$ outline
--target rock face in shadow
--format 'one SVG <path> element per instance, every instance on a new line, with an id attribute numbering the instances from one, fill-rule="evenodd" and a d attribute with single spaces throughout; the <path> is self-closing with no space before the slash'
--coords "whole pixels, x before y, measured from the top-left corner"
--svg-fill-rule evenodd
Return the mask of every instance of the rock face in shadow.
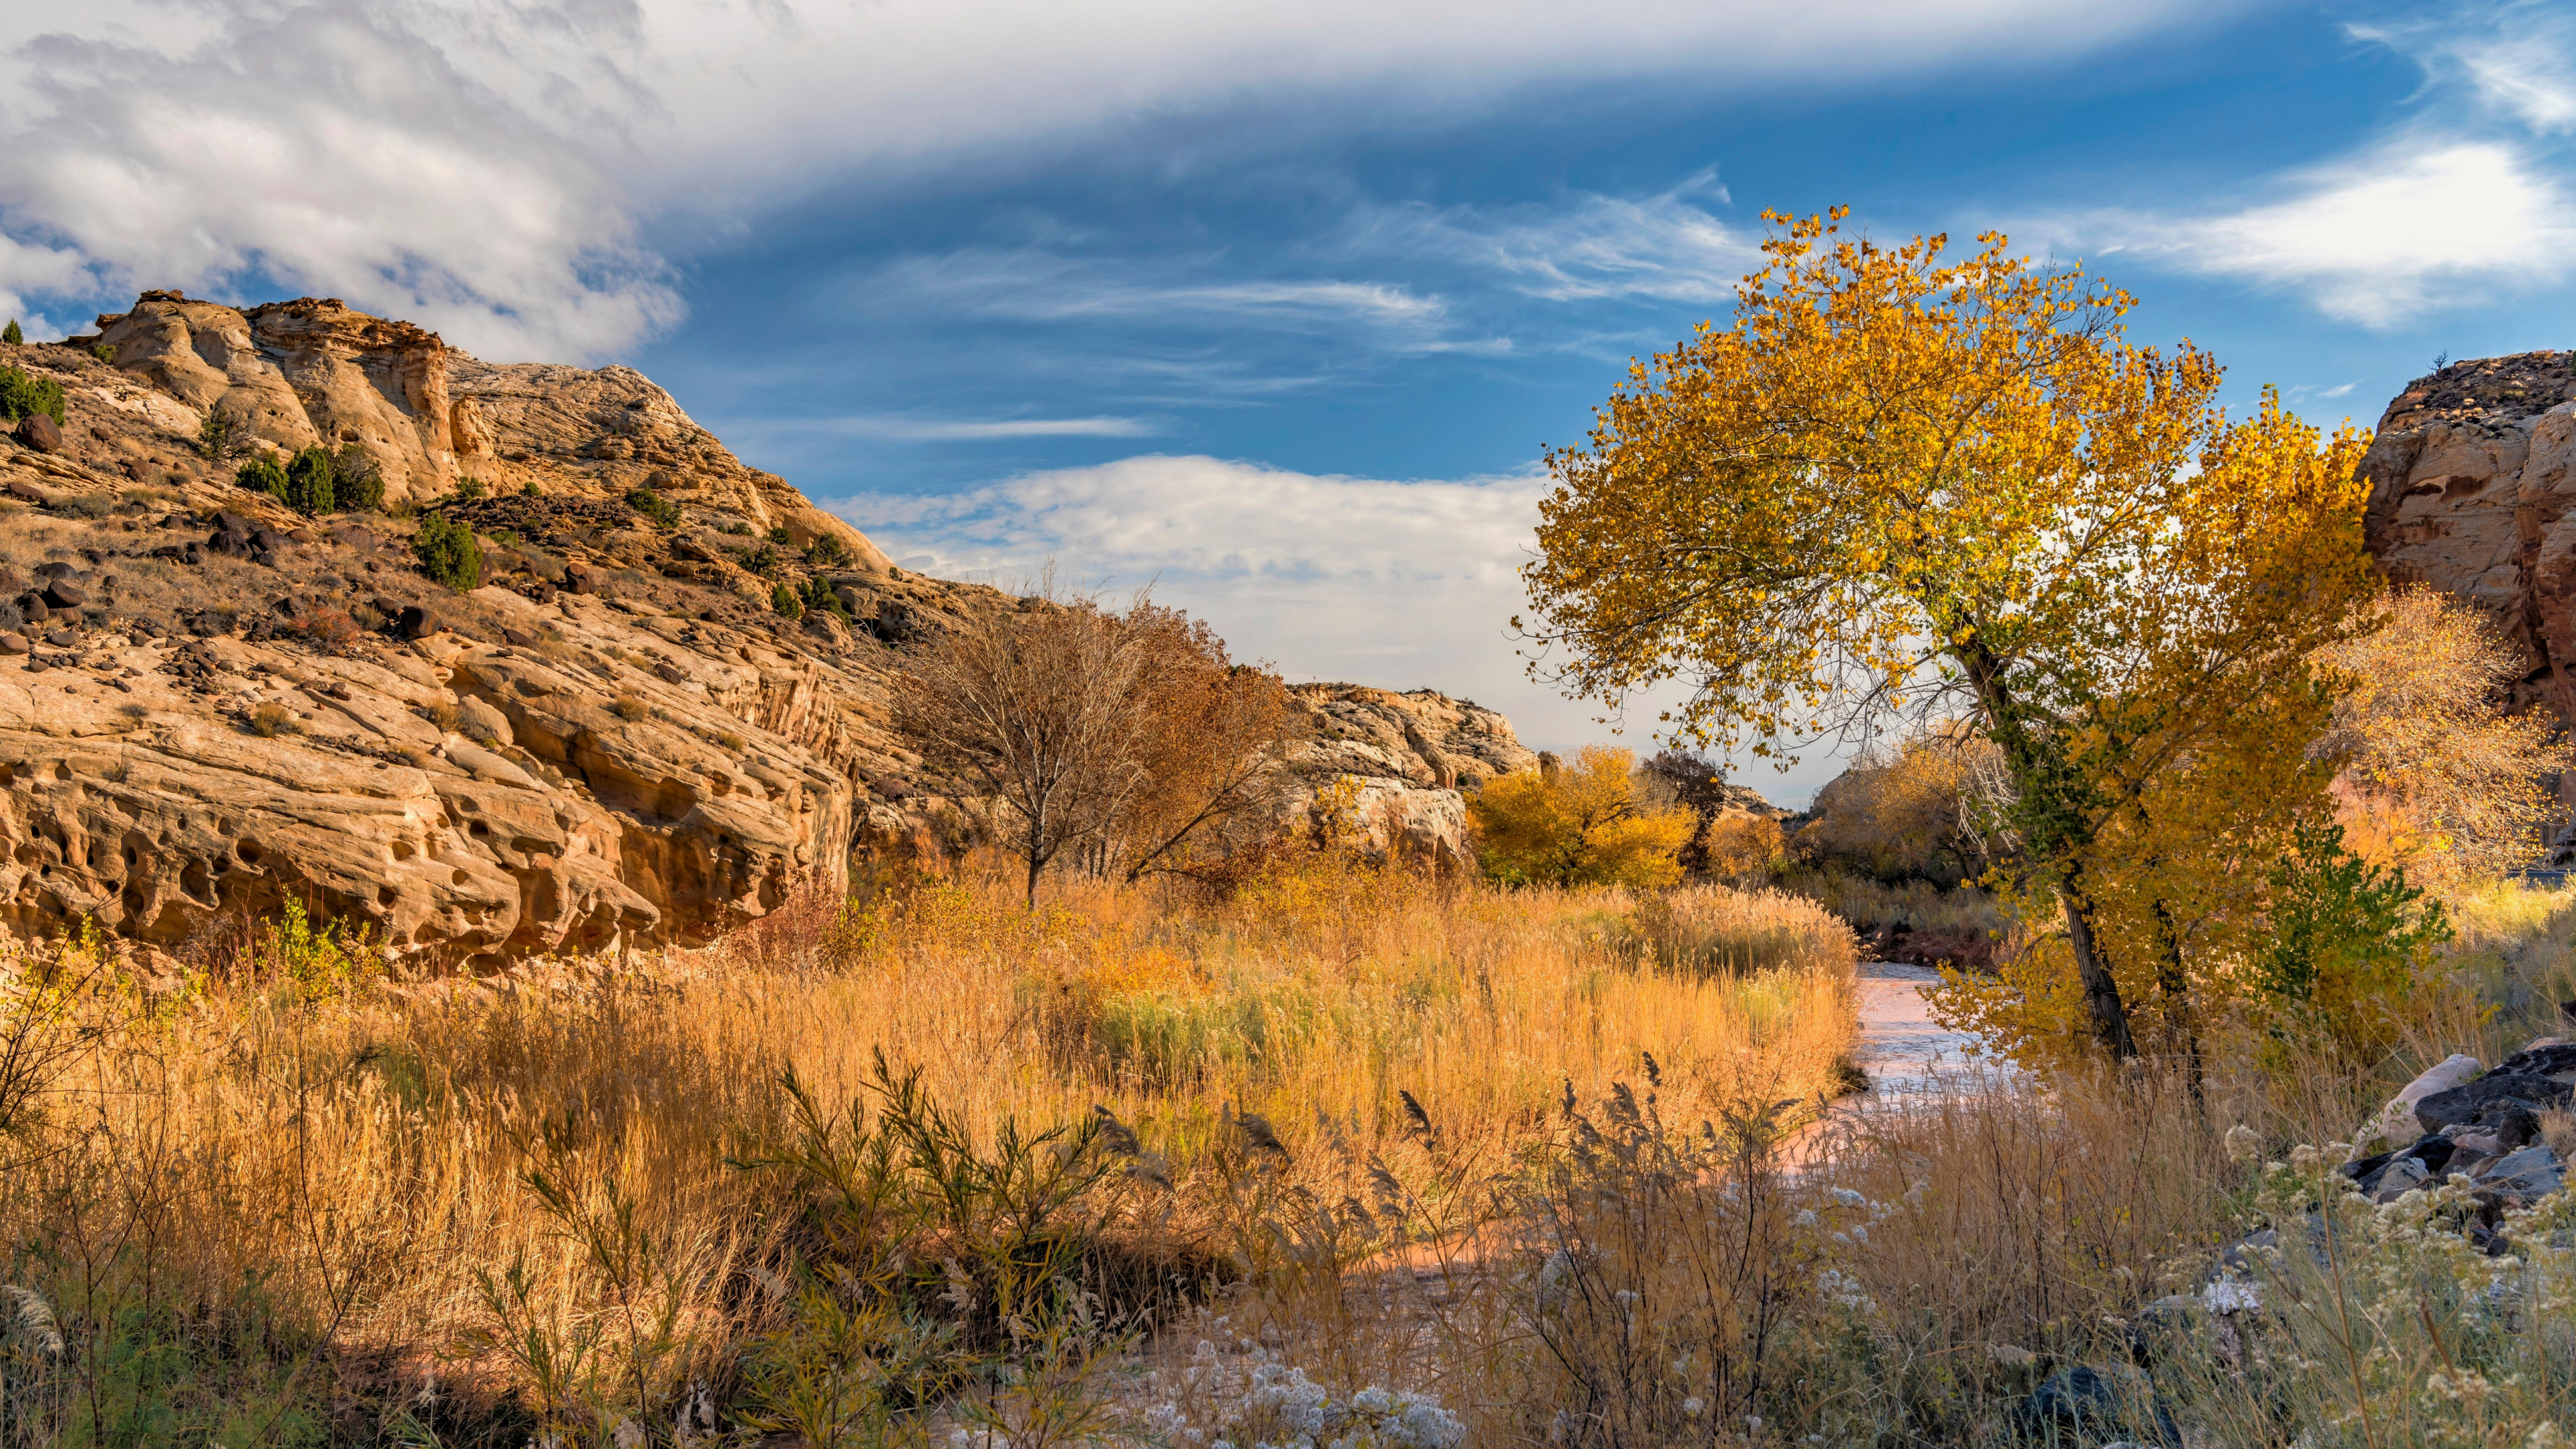
<path id="1" fill-rule="evenodd" d="M 2576 434 L 2576 352 L 2540 352 L 2457 363 L 2412 383 L 2388 407 L 2362 467 L 2370 486 L 2365 525 L 2367 545 L 2393 582 L 2428 584 L 2490 610 L 2522 652 L 2526 668 L 2515 703 L 2544 705 L 2567 719 L 2576 719 L 2576 583 Z"/>

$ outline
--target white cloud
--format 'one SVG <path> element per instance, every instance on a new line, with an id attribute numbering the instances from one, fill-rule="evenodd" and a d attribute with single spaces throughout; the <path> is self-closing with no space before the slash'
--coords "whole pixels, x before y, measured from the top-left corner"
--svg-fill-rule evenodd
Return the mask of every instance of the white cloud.
<path id="1" fill-rule="evenodd" d="M 29 37 L 0 59 L 0 226 L 22 243 L 76 254 L 85 282 L 71 287 L 0 257 L 0 291 L 64 295 L 160 284 L 220 290 L 255 273 L 428 323 L 493 357 L 603 355 L 669 324 L 679 310 L 660 258 L 638 240 L 644 222 L 694 216 L 720 230 L 829 176 L 864 176 L 1077 146 L 1141 121 L 1243 109 L 1276 116 L 1297 99 L 1298 126 L 1202 127 L 1211 143 L 1246 153 L 1310 132 L 1457 115 L 1601 80 L 1717 87 L 1854 86 L 1895 73 L 2056 57 L 2222 12 L 2217 0 L 2148 0 L 2125 6 L 2065 6 L 2053 0 L 1817 0 L 1797 6 L 1697 1 L 1310 0 L 1302 5 L 1210 5 L 1201 0 L 744 0 L 575 0 L 544 6 L 440 0 L 91 0 L 79 7 L 6 0 L 0 34 Z M 1401 309 L 1425 298 L 1201 297 L 1204 307 Z"/>
<path id="2" fill-rule="evenodd" d="M 1393 284 L 1335 279 L 1198 281 L 1190 273 L 1219 263 L 1217 255 L 1168 257 L 1145 261 L 1067 256 L 1039 249 L 970 248 L 941 254 L 905 256 L 867 274 L 850 286 L 857 304 L 869 308 L 928 306 L 953 314 L 1028 322 L 1059 322 L 1101 318 L 1172 320 L 1321 332 L 1362 338 L 1397 351 L 1505 350 L 1509 341 L 1451 336 L 1449 310 L 1444 302 Z"/>
<path id="3" fill-rule="evenodd" d="M 2576 132 L 2576 22 L 2556 3 L 2522 0 L 2518 3 L 2446 11 L 2434 19 L 2411 25 L 2356 25 L 2348 28 L 2354 38 L 2382 44 L 2422 66 L 2436 82 L 2463 82 L 2484 107 L 2541 134 Z"/>
<path id="4" fill-rule="evenodd" d="M 1094 466 L 1032 473 L 955 496 L 860 495 L 832 505 L 907 566 L 949 577 L 987 578 L 1008 585 L 1060 560 L 1064 575 L 1123 592 L 1152 582 L 1159 598 L 1210 619 L 1242 656 L 1269 658 L 1297 679 L 1338 678 L 1399 688 L 1427 685 L 1493 702 L 1530 697 L 1504 631 L 1523 601 L 1516 570 L 1528 551 L 1546 478 L 1536 472 L 1458 481 L 1396 481 L 1313 475 L 1208 457 L 1153 455 Z"/>
<path id="5" fill-rule="evenodd" d="M 2514 115 L 2536 131 L 2564 133 L 2576 129 L 2576 63 L 2571 63 L 2567 40 L 2570 27 L 2562 22 L 2556 28 L 2555 45 L 2499 39 L 2462 47 L 2458 56 L 2484 99 Z"/>
<path id="6" fill-rule="evenodd" d="M 234 16 L 198 46 L 174 53 L 125 39 L 42 36 L 17 53 L 25 72 L 0 145 L 0 209 L 14 235 L 53 245 L 32 267 L 24 249 L 0 255 L 0 287 L 56 292 L 220 285 L 249 271 L 458 334 L 468 345 L 506 355 L 593 356 L 625 345 L 678 317 L 681 308 L 656 259 L 638 247 L 622 195 L 587 153 L 520 111 L 417 36 L 353 6 Z"/>
<path id="7" fill-rule="evenodd" d="M 1399 690 L 1428 686 L 1502 710 L 1533 746 L 1563 749 L 1612 737 L 1590 706 L 1527 679 L 1507 622 L 1527 607 L 1517 570 L 1531 551 L 1539 501 L 1552 485 L 1538 470 L 1461 480 L 1398 481 L 1309 474 L 1202 456 L 1152 455 L 1095 466 L 1032 473 L 952 497 L 864 494 L 830 504 L 909 569 L 1018 587 L 1055 561 L 1062 579 L 1119 594 L 1151 583 L 1157 598 L 1210 621 L 1239 657 L 1268 659 L 1292 680 L 1344 679 Z M 1785 777 L 1748 769 L 1742 779 L 1780 800 L 1799 800 L 1841 766 L 1819 756 Z M 1655 707 L 1632 708 L 1622 743 L 1648 749 Z"/>
<path id="8" fill-rule="evenodd" d="M 1356 222 L 1351 247 L 1361 251 L 1433 256 L 1501 273 L 1521 293 L 1558 302 L 1633 296 L 1698 304 L 1727 301 L 1740 277 L 1760 260 L 1759 243 L 1719 222 L 1695 200 L 1703 194 L 1724 202 L 1727 193 L 1705 174 L 1671 191 L 1636 199 L 1579 192 L 1562 204 L 1501 209 L 1408 207 L 1377 212 Z"/>
<path id="9" fill-rule="evenodd" d="M 2409 135 L 2353 160 L 2283 178 L 2281 199 L 2202 216 L 2109 211 L 2052 219 L 2032 229 L 2068 249 L 2146 256 L 2182 270 L 2301 292 L 2325 314 L 2375 328 L 2388 328 L 2431 308 L 2556 282 L 2576 259 L 2576 207 L 2563 183 L 2521 149 L 2503 142 Z"/>

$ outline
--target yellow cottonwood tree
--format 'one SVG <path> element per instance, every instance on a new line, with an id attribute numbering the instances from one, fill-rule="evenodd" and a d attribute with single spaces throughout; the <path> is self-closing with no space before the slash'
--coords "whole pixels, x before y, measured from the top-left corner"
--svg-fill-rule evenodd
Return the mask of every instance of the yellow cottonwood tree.
<path id="1" fill-rule="evenodd" d="M 1590 745 L 1570 765 L 1514 772 L 1487 782 L 1468 803 L 1488 874 L 1508 884 L 1665 886 L 1679 879 L 1677 853 L 1698 828 L 1696 818 L 1685 809 L 1653 809 L 1638 797 L 1631 751 Z"/>
<path id="2" fill-rule="evenodd" d="M 1599 414 L 1587 446 L 1549 453 L 1558 488 L 1543 502 L 1539 557 L 1524 569 L 1548 678 L 1607 703 L 1677 680 L 1692 691 L 1667 724 L 1693 742 L 1766 751 L 1943 704 L 1967 714 L 1999 749 L 2010 798 L 2000 803 L 2037 888 L 2061 907 L 2092 1035 L 2119 1056 L 2136 1051 L 2121 987 L 2100 937 L 2093 844 L 2124 808 L 2197 752 L 2264 679 L 2305 680 L 2309 655 L 2349 632 L 2353 603 L 2370 588 L 2353 473 L 2366 439 L 2347 430 L 2325 440 L 2266 396 L 2255 416 L 2232 423 L 2214 403 L 2221 369 L 2188 342 L 2168 354 L 2126 341 L 2129 295 L 2076 271 L 2017 259 L 1996 233 L 1955 262 L 1938 235 L 1891 247 L 1840 236 L 1841 213 L 1797 220 L 1773 215 L 1767 265 L 1740 286 L 1734 321 L 1641 364 Z"/>

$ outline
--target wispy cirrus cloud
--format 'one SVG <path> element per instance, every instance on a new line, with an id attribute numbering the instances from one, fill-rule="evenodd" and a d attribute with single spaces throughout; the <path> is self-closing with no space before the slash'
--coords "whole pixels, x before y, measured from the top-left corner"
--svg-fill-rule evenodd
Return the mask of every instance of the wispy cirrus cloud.
<path id="1" fill-rule="evenodd" d="M 1331 277 L 1228 277 L 1223 255 L 1074 257 L 1039 248 L 968 248 L 897 258 L 851 281 L 848 290 L 852 304 L 869 310 L 924 309 L 955 316 L 1042 323 L 1105 322 L 1335 333 L 1358 344 L 1399 351 L 1508 350 L 1508 339 L 1459 334 L 1447 302 L 1399 283 Z"/>
<path id="2" fill-rule="evenodd" d="M 2576 131 L 2576 21 L 2560 5 L 2523 0 L 2497 6 L 2446 11 L 2437 18 L 2414 24 L 2356 24 L 2346 28 L 2354 38 L 2384 46 L 2423 67 L 2434 85 L 2463 85 L 2487 111 L 2511 119 L 2537 133 L 2552 134 Z"/>
<path id="3" fill-rule="evenodd" d="M 2072 251 L 2143 258 L 2187 274 L 2227 278 L 2301 295 L 2326 316 L 2382 331 L 2434 311 L 2555 285 L 2576 268 L 2576 157 L 2553 137 L 2576 129 L 2576 24 L 2561 7 L 2514 3 L 2454 9 L 2412 24 L 2346 27 L 2353 39 L 2393 49 L 2423 67 L 2427 80 L 2418 115 L 2341 157 L 2266 178 L 2235 208 L 2101 209 L 2044 216 L 2013 231 Z"/>
<path id="4" fill-rule="evenodd" d="M 1357 253 L 1435 259 L 1490 273 L 1521 295 L 1563 303 L 1639 297 L 1670 302 L 1713 303 L 1727 300 L 1740 276 L 1760 258 L 1758 241 L 1721 221 L 1702 204 L 1730 200 L 1711 171 L 1661 193 L 1626 197 L 1579 191 L 1556 202 L 1497 208 L 1412 206 L 1368 211 L 1353 219 L 1345 245 Z"/>

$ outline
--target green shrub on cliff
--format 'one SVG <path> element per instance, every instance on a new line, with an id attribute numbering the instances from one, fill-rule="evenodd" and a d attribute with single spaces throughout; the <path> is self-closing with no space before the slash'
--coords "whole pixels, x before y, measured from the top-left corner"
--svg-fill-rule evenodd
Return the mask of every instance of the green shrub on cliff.
<path id="1" fill-rule="evenodd" d="M 265 456 L 258 456 L 246 461 L 236 472 L 236 484 L 246 490 L 266 493 L 283 501 L 287 496 L 288 482 L 286 473 L 275 461 Z"/>
<path id="2" fill-rule="evenodd" d="M 284 470 L 285 488 L 282 496 L 289 506 L 309 517 L 335 511 L 336 495 L 335 461 L 330 451 L 318 445 L 304 447 L 290 461 Z"/>
<path id="3" fill-rule="evenodd" d="M 12 423 L 34 414 L 43 414 L 52 419 L 58 427 L 64 424 L 66 415 L 64 392 L 59 382 L 49 378 L 37 378 L 16 367 L 0 367 L 0 418 Z"/>
<path id="4" fill-rule="evenodd" d="M 485 566 L 483 555 L 470 527 L 433 512 L 423 514 L 412 544 L 425 574 L 454 591 L 467 592 L 481 585 Z"/>

